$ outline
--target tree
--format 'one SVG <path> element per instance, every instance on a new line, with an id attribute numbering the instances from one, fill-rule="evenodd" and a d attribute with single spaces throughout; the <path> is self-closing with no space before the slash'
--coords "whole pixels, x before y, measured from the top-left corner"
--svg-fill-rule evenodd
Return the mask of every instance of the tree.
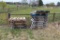
<path id="1" fill-rule="evenodd" d="M 41 0 L 39 0 L 38 3 L 39 6 L 43 6 L 43 1 Z"/>
<path id="2" fill-rule="evenodd" d="M 50 6 L 55 6 L 55 4 L 54 3 L 50 3 Z"/>
<path id="3" fill-rule="evenodd" d="M 51 5 L 47 4 L 46 4 L 47 7 Z"/>
<path id="4" fill-rule="evenodd" d="M 58 1 L 57 6 L 60 6 L 60 2 L 59 3 Z"/>
<path id="5" fill-rule="evenodd" d="M 2 7 L 3 9 L 8 5 L 4 2 L 0 2 L 0 7 Z"/>
<path id="6" fill-rule="evenodd" d="M 22 0 L 22 2 L 23 4 L 27 3 L 27 0 Z"/>
<path id="7" fill-rule="evenodd" d="M 55 6 L 55 4 L 53 3 L 48 3 L 50 4 L 46 4 L 46 6 Z"/>

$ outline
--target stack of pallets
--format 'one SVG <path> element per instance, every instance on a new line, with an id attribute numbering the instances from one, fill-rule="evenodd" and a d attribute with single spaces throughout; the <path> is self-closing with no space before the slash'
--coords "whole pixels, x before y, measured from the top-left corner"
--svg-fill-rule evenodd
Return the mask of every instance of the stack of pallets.
<path id="1" fill-rule="evenodd" d="M 31 28 L 38 28 L 45 27 L 47 23 L 47 17 L 48 19 L 47 15 L 48 17 L 47 13 L 48 15 L 48 11 L 35 11 L 37 12 L 32 12 L 31 15 L 32 17 L 31 22 L 32 20 Z"/>

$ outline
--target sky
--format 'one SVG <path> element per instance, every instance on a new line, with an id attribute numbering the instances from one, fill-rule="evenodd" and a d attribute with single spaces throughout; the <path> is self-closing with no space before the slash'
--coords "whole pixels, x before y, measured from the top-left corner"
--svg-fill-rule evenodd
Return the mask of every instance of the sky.
<path id="1" fill-rule="evenodd" d="M 53 2 L 56 4 L 58 3 L 56 2 L 60 2 L 60 0 L 42 0 L 44 4 L 50 3 Z M 0 1 L 11 2 L 21 2 L 23 0 L 0 0 Z M 29 3 L 29 0 L 28 1 Z"/>

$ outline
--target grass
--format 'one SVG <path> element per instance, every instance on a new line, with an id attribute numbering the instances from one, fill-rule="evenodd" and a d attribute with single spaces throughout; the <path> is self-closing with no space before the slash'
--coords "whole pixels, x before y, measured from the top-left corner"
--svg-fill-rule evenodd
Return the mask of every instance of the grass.
<path id="1" fill-rule="evenodd" d="M 1 13 L 0 16 L 0 24 L 6 24 L 7 22 L 7 14 L 5 13 Z"/>
<path id="2" fill-rule="evenodd" d="M 30 30 L 32 29 L 11 29 L 10 27 L 2 26 L 4 27 L 0 26 L 0 40 L 60 40 L 60 30 L 56 28 L 54 27 L 56 26 L 51 26 L 49 23 L 49 27 L 48 27 L 44 29 Z M 60 12 L 60 8 L 56 7 L 53 8 L 49 7 L 48 8 L 44 7 L 38 7 L 34 8 L 30 7 L 19 7 L 19 9 L 17 9 L 16 5 L 9 5 L 10 8 L 9 11 L 11 14 L 31 14 L 29 13 L 35 10 L 49 10 L 50 12 L 49 16 L 48 17 L 48 21 L 51 22 L 52 22 L 53 17 L 53 13 L 55 13 L 56 12 L 56 16 L 55 20 L 57 21 L 60 20 L 59 16 L 60 18 L 60 13 L 57 13 L 58 12 Z M 4 12 L 6 13 L 0 13 L 0 24 L 7 24 L 8 19 L 7 21 L 7 14 L 5 9 L 4 11 L 2 10 L 4 9 L 0 10 L 0 12 Z M 31 16 L 30 15 L 11 15 L 11 17 L 24 17 L 25 16 L 27 19 L 27 24 L 30 25 L 31 21 L 30 22 Z M 8 11 L 7 10 L 7 12 L 8 12 Z"/>
<path id="3" fill-rule="evenodd" d="M 35 11 L 35 10 L 49 10 L 50 12 L 48 16 L 48 22 L 52 22 L 53 19 L 53 14 L 52 13 L 56 13 L 56 18 L 55 18 L 55 21 L 57 21 L 60 20 L 59 16 L 60 17 L 60 7 L 48 7 L 47 9 L 46 7 L 35 7 L 36 8 L 28 7 L 28 6 L 22 6 L 17 9 L 16 5 L 8 5 L 9 6 L 9 11 L 6 9 L 7 11 L 6 11 L 0 8 L 1 9 L 0 12 L 5 12 L 5 14 L 4 13 L 0 13 L 1 16 L 0 16 L 0 24 L 7 24 L 6 18 L 7 19 L 7 14 L 8 12 L 10 12 L 11 14 L 30 14 L 32 11 Z M 27 21 L 29 20 L 29 22 L 31 23 L 30 20 L 31 19 L 31 16 L 30 15 L 11 15 L 11 17 L 26 17 L 27 18 Z M 7 12 L 7 13 L 6 12 Z M 2 17 L 2 18 L 1 18 Z M 28 22 L 27 22 L 28 23 Z"/>
<path id="4" fill-rule="evenodd" d="M 4 29 L 1 25 L 0 30 L 0 40 L 60 40 L 60 31 L 57 26 L 57 29 L 56 26 L 54 26 L 50 24 L 49 25 L 47 28 L 41 29 L 32 30 L 30 29 L 12 29 L 9 27 L 4 27 Z"/>

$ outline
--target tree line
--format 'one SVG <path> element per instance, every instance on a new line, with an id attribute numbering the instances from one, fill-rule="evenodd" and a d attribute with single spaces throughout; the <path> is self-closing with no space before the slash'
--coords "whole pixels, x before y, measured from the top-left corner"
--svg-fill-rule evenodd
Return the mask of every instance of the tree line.
<path id="1" fill-rule="evenodd" d="M 4 9 L 7 5 L 8 4 L 22 4 L 19 2 L 14 2 L 16 3 L 10 2 L 2 2 L 4 1 L 0 2 L 0 7 L 2 7 Z M 52 2 L 52 3 L 45 4 L 46 6 L 60 6 L 60 2 L 56 3 L 58 4 L 56 5 Z M 38 6 L 44 6 L 43 0 L 42 2 L 42 0 L 38 0 Z M 24 2 L 25 6 L 27 3 Z M 25 1 L 26 1 L 27 0 L 25 0 Z M 22 1 L 22 3 L 23 3 L 23 2 Z"/>

